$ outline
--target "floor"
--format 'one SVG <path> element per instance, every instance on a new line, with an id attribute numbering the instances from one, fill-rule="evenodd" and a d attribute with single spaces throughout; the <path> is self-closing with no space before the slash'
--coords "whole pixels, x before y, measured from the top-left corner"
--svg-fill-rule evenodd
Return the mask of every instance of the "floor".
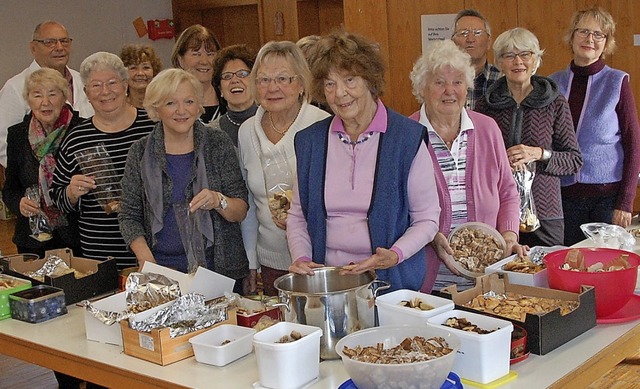
<path id="1" fill-rule="evenodd" d="M 57 382 L 51 370 L 46 369 L 39 366 L 26 363 L 0 354 L 0 389 L 25 389 L 29 388 L 48 389 L 54 389 L 58 387 Z M 640 349 L 637 354 L 625 360 L 587 388 L 588 389 L 599 389 L 603 388 L 614 389 L 640 389 Z M 0 249 L 3 255 L 15 254 L 16 250 L 11 241 L 13 233 L 13 221 L 0 220 Z"/>

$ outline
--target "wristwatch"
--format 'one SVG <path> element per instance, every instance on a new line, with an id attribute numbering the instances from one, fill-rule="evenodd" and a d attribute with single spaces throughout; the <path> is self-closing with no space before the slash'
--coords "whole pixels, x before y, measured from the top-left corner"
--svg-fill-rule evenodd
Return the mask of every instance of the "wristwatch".
<path id="1" fill-rule="evenodd" d="M 219 198 L 219 204 L 216 208 L 215 206 L 214 209 L 220 209 L 224 210 L 228 207 L 228 203 L 226 198 L 222 193 L 218 192 Z"/>
<path id="2" fill-rule="evenodd" d="M 551 150 L 543 149 L 542 156 L 541 160 L 543 161 L 547 161 L 551 158 L 552 154 Z"/>

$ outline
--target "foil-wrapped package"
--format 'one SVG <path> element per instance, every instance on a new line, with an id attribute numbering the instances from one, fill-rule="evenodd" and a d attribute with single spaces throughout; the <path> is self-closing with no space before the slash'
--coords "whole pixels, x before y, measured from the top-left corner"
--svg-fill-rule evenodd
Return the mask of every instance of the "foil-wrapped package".
<path id="1" fill-rule="evenodd" d="M 75 272 L 66 263 L 61 257 L 54 255 L 49 255 L 41 268 L 35 271 L 31 272 L 26 272 L 25 275 L 38 280 L 44 283 L 45 276 L 49 276 L 53 277 L 60 276 L 65 274 Z"/>
<path id="2" fill-rule="evenodd" d="M 199 294 L 191 293 L 180 297 L 171 305 L 160 310 L 145 320 L 141 321 L 130 321 L 129 324 L 132 329 L 143 332 L 149 332 L 155 328 L 170 328 L 170 337 L 172 338 L 183 335 L 202 329 L 210 327 L 227 319 L 227 309 L 229 305 L 229 300 L 220 301 L 214 304 L 209 305 L 205 304 L 205 297 Z"/>
<path id="3" fill-rule="evenodd" d="M 134 313 L 138 313 L 174 300 L 181 295 L 180 287 L 178 282 L 161 274 L 149 273 L 131 272 L 127 278 L 125 289 L 127 306 L 127 310 Z"/>

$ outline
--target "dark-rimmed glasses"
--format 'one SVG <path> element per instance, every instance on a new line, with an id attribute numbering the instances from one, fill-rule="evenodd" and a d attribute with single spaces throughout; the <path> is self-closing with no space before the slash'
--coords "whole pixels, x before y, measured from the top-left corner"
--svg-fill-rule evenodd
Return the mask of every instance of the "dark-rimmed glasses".
<path id="1" fill-rule="evenodd" d="M 588 35 L 593 35 L 593 40 L 597 42 L 601 42 L 607 38 L 607 35 L 603 33 L 600 31 L 594 31 L 587 29 L 580 29 L 578 28 L 573 31 L 581 38 L 586 39 L 590 36 Z"/>
<path id="2" fill-rule="evenodd" d="M 51 47 L 55 47 L 58 42 L 64 47 L 66 47 L 70 45 L 72 41 L 72 38 L 48 38 L 46 39 L 33 39 L 34 42 L 37 42 L 42 44 L 46 47 L 51 48 Z"/>
<path id="3" fill-rule="evenodd" d="M 531 51 L 523 51 L 519 53 L 510 52 L 504 53 L 499 56 L 504 60 L 510 61 L 511 62 L 515 61 L 515 58 L 518 57 L 523 61 L 527 61 L 531 59 L 534 53 Z"/>
<path id="4" fill-rule="evenodd" d="M 232 79 L 234 75 L 239 78 L 242 79 L 247 77 L 251 74 L 249 70 L 242 69 L 235 72 L 225 72 L 221 73 L 221 79 L 224 80 L 228 81 Z"/>
<path id="5" fill-rule="evenodd" d="M 462 38 L 460 37 L 466 38 L 470 35 L 472 35 L 475 37 L 479 37 L 486 33 L 488 34 L 485 30 L 481 29 L 464 29 L 459 31 L 458 31 L 453 34 L 453 37 Z"/>

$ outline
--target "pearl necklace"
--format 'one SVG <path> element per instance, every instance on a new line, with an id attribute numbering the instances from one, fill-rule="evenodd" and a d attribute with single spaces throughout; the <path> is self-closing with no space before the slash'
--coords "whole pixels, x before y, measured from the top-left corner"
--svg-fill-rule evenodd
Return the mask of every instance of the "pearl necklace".
<path id="1" fill-rule="evenodd" d="M 227 112 L 227 115 L 226 116 L 228 121 L 237 127 L 238 127 L 242 124 L 240 123 L 238 123 L 231 119 L 231 118 Z"/>
<path id="2" fill-rule="evenodd" d="M 365 142 L 371 138 L 374 133 L 370 132 L 367 134 L 361 139 L 356 141 L 353 141 L 347 137 L 341 132 L 337 132 L 338 137 L 343 143 L 354 146 Z"/>

